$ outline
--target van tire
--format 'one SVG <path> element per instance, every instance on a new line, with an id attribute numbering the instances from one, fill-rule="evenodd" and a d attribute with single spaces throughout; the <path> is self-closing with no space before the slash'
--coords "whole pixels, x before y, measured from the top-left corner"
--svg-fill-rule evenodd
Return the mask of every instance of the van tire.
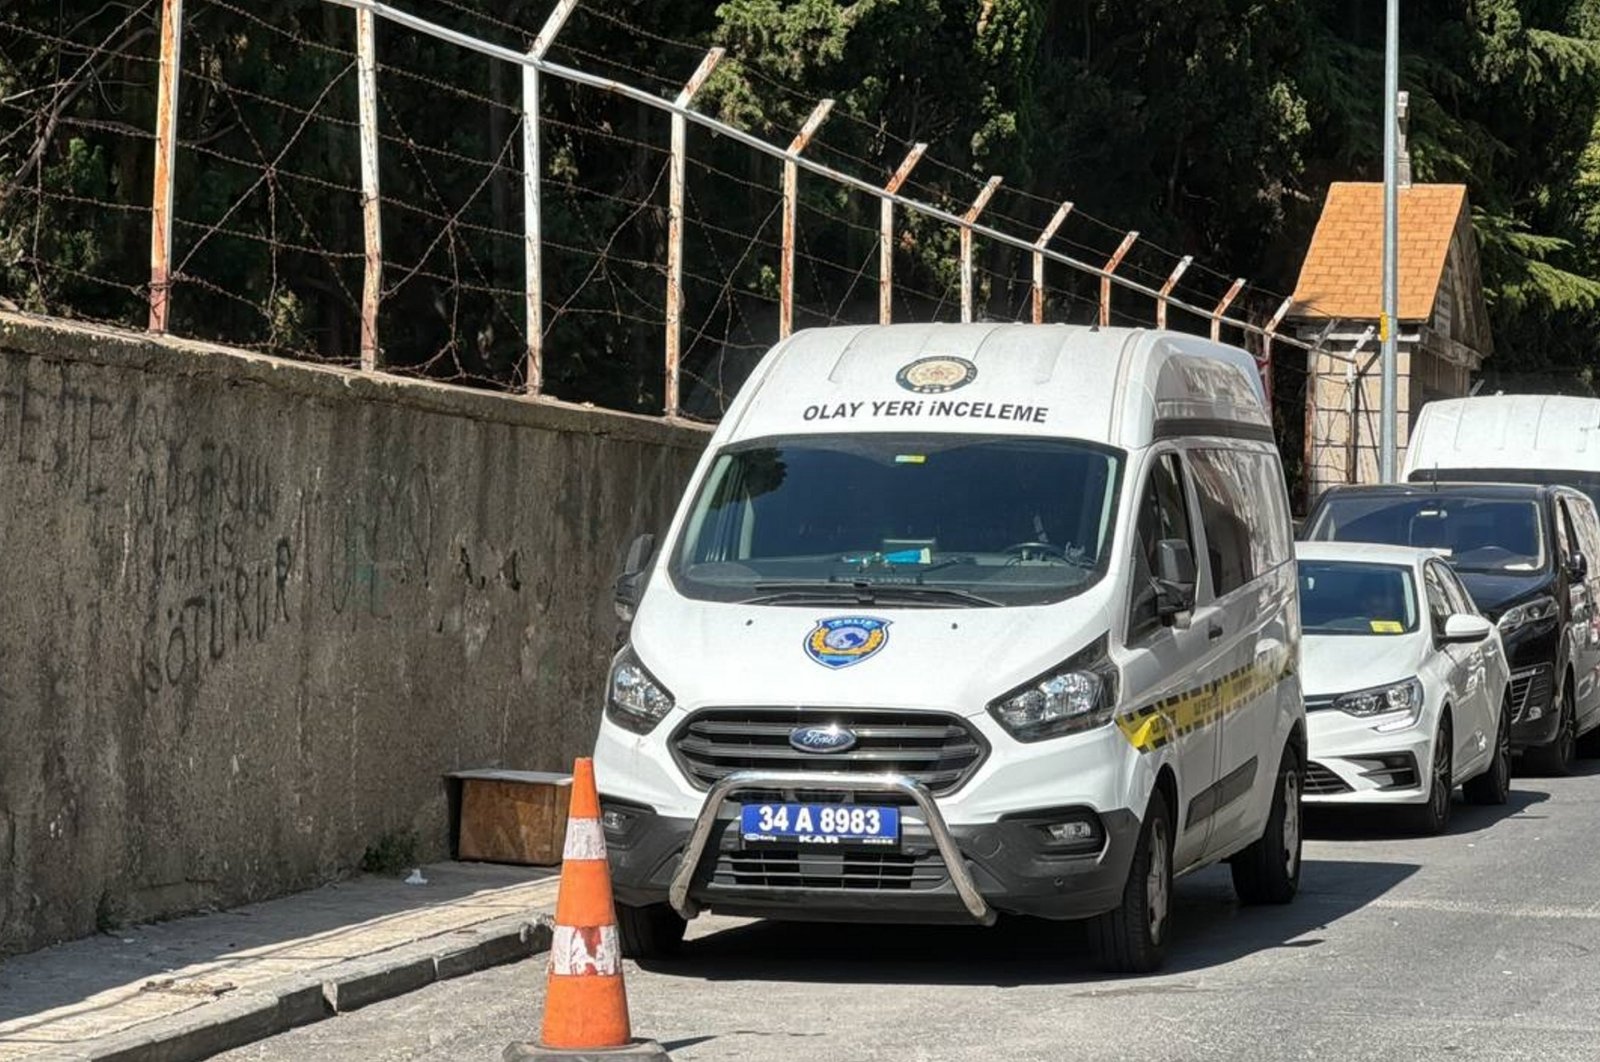
<path id="1" fill-rule="evenodd" d="M 1297 895 L 1302 861 L 1301 797 L 1304 777 L 1302 758 L 1293 745 L 1285 747 L 1277 775 L 1270 813 L 1261 837 L 1229 860 L 1235 891 L 1241 903 L 1248 905 L 1287 904 Z"/>
<path id="2" fill-rule="evenodd" d="M 1526 764 L 1532 772 L 1543 776 L 1558 777 L 1570 775 L 1574 768 L 1576 737 L 1575 705 L 1573 699 L 1573 683 L 1569 676 L 1562 693 L 1559 710 L 1561 714 L 1556 737 L 1546 744 L 1528 749 L 1524 754 Z"/>
<path id="3" fill-rule="evenodd" d="M 637 961 L 669 957 L 678 953 L 681 949 L 688 922 L 666 903 L 638 907 L 618 904 L 616 910 L 619 939 L 623 956 Z"/>
<path id="4" fill-rule="evenodd" d="M 1152 973 L 1162 965 L 1171 931 L 1173 899 L 1172 853 L 1174 837 L 1165 796 L 1159 791 L 1151 796 L 1130 867 L 1120 906 L 1087 921 L 1088 944 L 1097 964 L 1108 972 L 1133 974 Z"/>
<path id="5" fill-rule="evenodd" d="M 1511 708 L 1508 692 L 1501 706 L 1499 727 L 1495 741 L 1495 752 L 1487 770 L 1463 784 L 1463 794 L 1470 803 L 1481 806 L 1503 805 L 1508 801 L 1510 790 L 1510 746 Z"/>

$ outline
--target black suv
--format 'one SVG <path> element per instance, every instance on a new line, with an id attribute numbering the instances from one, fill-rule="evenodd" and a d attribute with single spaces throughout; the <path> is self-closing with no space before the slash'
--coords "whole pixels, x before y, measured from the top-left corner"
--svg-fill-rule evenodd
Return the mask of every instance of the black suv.
<path id="1" fill-rule="evenodd" d="M 1408 484 L 1330 488 L 1306 519 L 1304 537 L 1316 541 L 1353 541 L 1435 548 L 1445 555 L 1484 613 L 1499 625 L 1511 673 L 1512 746 L 1537 770 L 1561 775 L 1570 771 L 1579 735 L 1600 726 L 1600 616 L 1594 611 L 1600 587 L 1600 553 L 1600 521 L 1588 496 L 1561 486 L 1469 483 Z"/>

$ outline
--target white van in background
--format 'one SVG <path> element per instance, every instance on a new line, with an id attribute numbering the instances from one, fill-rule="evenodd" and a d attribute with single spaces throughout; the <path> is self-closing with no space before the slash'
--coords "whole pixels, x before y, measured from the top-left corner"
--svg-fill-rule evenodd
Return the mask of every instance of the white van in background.
<path id="1" fill-rule="evenodd" d="M 1546 395 L 1497 395 L 1432 401 L 1423 406 L 1411 431 L 1402 471 L 1407 481 L 1475 482 L 1509 482 L 1565 485 L 1584 492 L 1600 506 L 1600 399 Z"/>
<path id="2" fill-rule="evenodd" d="M 624 950 L 639 957 L 674 949 L 699 910 L 781 919 L 992 923 L 999 912 L 1090 921 L 1089 939 L 1103 965 L 1126 972 L 1155 969 L 1169 940 L 1174 876 L 1226 859 L 1244 901 L 1286 903 L 1298 888 L 1305 720 L 1297 673 L 1300 632 L 1286 490 L 1252 358 L 1190 335 L 1124 329 L 977 324 L 831 328 L 798 332 L 763 358 L 714 435 L 659 552 L 647 535 L 635 543 L 618 586 L 618 609 L 631 626 L 611 669 L 595 758 Z"/>

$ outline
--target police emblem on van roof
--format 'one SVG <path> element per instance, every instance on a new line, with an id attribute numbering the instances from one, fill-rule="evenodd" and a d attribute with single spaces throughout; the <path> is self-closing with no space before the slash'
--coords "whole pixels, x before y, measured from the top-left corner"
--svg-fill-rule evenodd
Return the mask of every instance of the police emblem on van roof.
<path id="1" fill-rule="evenodd" d="M 883 648 L 887 641 L 887 631 L 890 621 L 872 617 L 846 616 L 819 620 L 806 638 L 804 645 L 806 653 L 816 662 L 832 669 L 838 669 L 858 663 L 874 655 Z"/>
<path id="2" fill-rule="evenodd" d="M 977 367 L 973 362 L 955 356 L 932 356 L 918 359 L 901 368 L 896 376 L 897 383 L 904 389 L 920 394 L 937 394 L 950 392 L 971 383 L 977 375 Z"/>

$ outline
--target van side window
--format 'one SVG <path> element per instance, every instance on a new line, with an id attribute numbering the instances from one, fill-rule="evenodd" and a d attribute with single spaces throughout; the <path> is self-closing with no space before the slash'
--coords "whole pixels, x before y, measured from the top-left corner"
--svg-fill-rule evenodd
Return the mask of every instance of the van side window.
<path id="1" fill-rule="evenodd" d="M 1190 517 L 1183 482 L 1182 464 L 1177 453 L 1165 453 L 1156 458 L 1150 468 L 1138 507 L 1130 618 L 1127 639 L 1130 643 L 1160 628 L 1154 577 L 1157 570 L 1157 544 L 1164 539 L 1183 539 L 1193 546 Z"/>
<path id="2" fill-rule="evenodd" d="M 1565 562 L 1572 554 L 1576 538 L 1567 502 L 1564 498 L 1557 501 L 1556 526 L 1556 534 L 1559 552 L 1558 565 Z"/>
<path id="3" fill-rule="evenodd" d="M 1292 547 L 1288 515 L 1283 496 L 1282 475 L 1276 455 L 1242 450 L 1205 449 L 1192 451 L 1189 456 L 1197 490 L 1201 520 L 1206 531 L 1208 556 L 1215 594 L 1220 597 L 1289 560 Z"/>

